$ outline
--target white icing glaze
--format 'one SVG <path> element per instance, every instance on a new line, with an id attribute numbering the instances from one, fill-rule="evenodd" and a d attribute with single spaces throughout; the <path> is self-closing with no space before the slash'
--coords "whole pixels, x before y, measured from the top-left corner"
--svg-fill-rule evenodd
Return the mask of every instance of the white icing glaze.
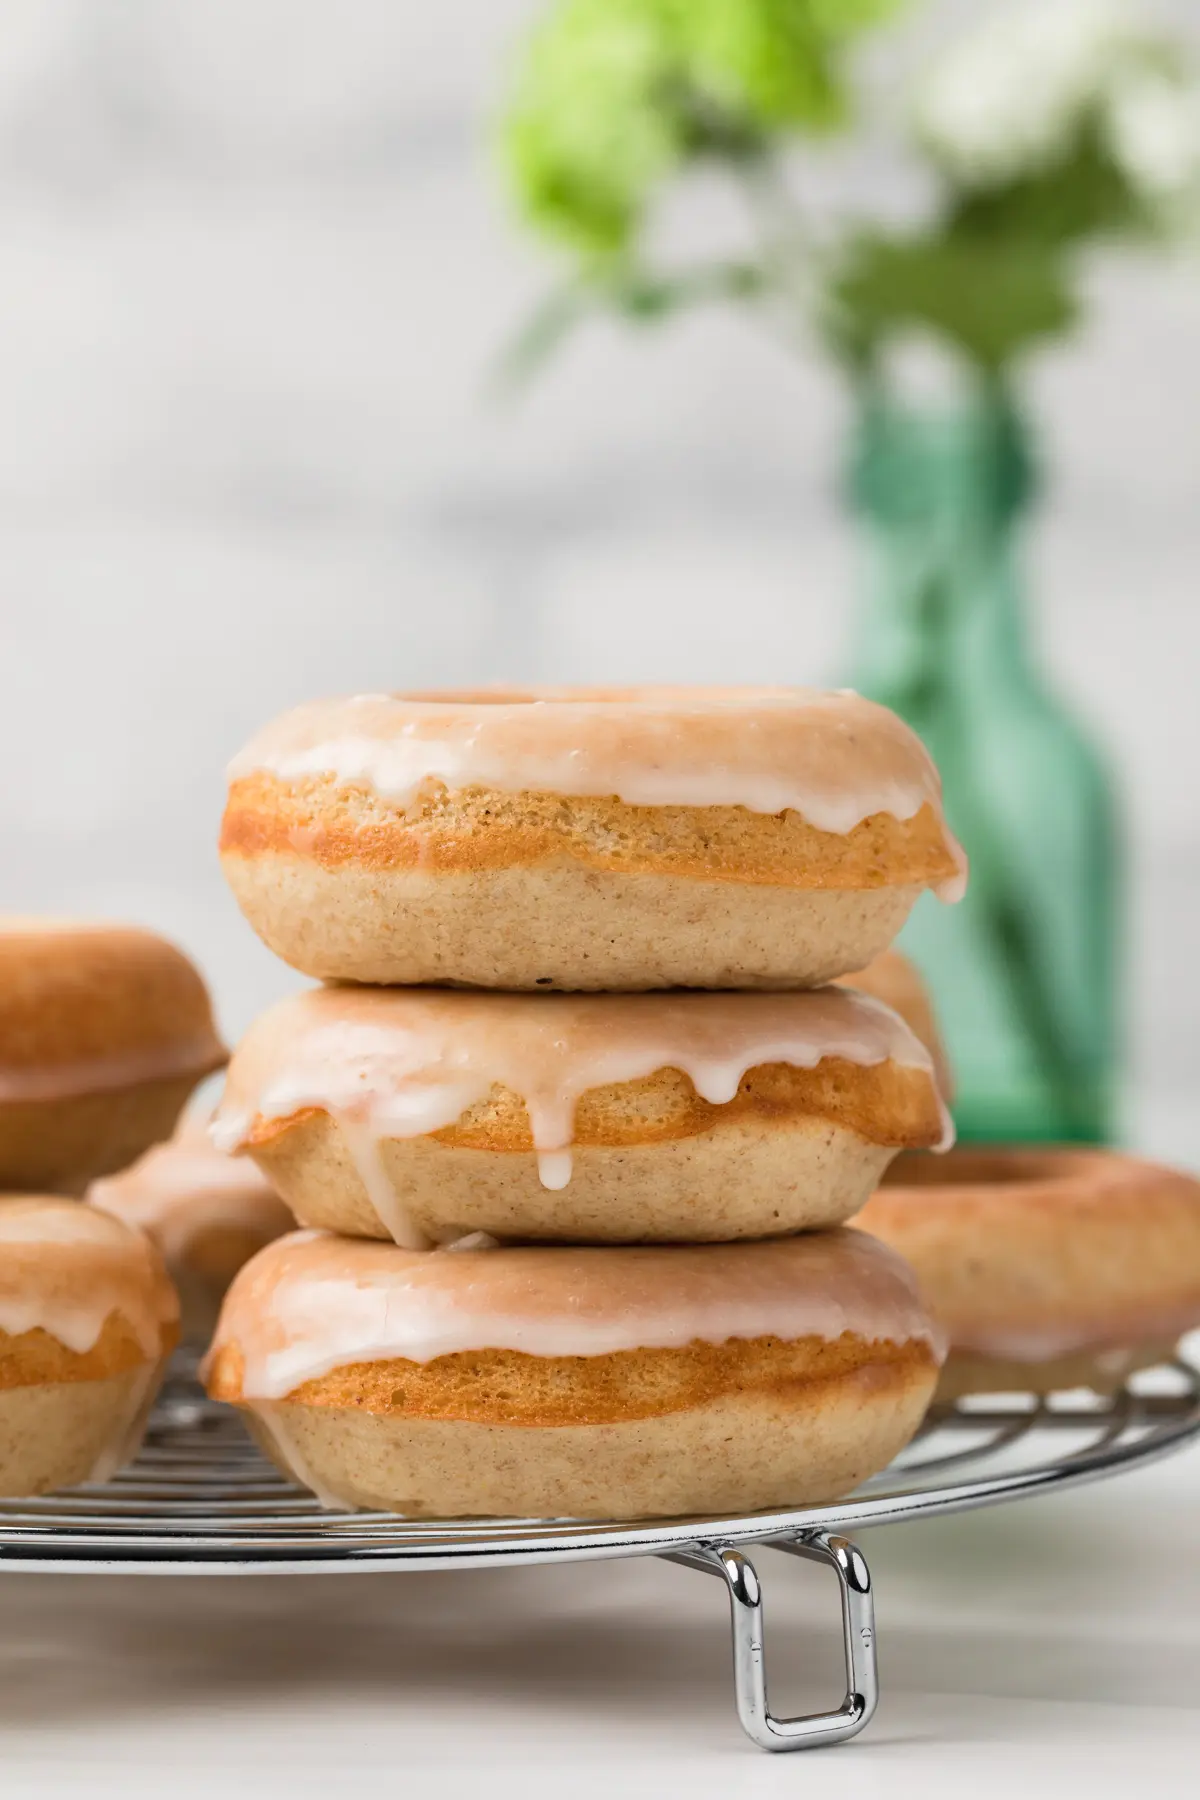
<path id="1" fill-rule="evenodd" d="M 0 1198 L 0 1329 L 14 1337 L 40 1327 L 77 1355 L 93 1349 L 110 1314 L 117 1313 L 128 1322 L 148 1358 L 158 1359 L 162 1352 L 164 1327 L 178 1319 L 178 1301 L 155 1252 L 142 1236 L 107 1214 L 72 1201 L 20 1196 Z"/>
<path id="2" fill-rule="evenodd" d="M 442 1356 L 482 1349 L 507 1349 L 541 1357 L 599 1356 L 624 1350 L 663 1348 L 773 1336 L 789 1341 L 812 1336 L 832 1342 L 848 1331 L 870 1342 L 918 1340 L 943 1348 L 918 1298 L 913 1273 L 885 1246 L 861 1233 L 841 1230 L 781 1240 L 725 1245 L 602 1248 L 514 1247 L 411 1253 L 369 1240 L 352 1240 L 312 1231 L 296 1233 L 269 1246 L 240 1272 L 226 1298 L 210 1355 L 235 1344 L 243 1359 L 243 1396 L 255 1400 L 280 1400 L 305 1382 L 349 1364 L 397 1359 L 426 1362 Z"/>
<path id="3" fill-rule="evenodd" d="M 212 1147 L 202 1129 L 198 1141 L 193 1135 L 197 1128 L 190 1122 L 172 1141 L 152 1148 L 121 1174 L 93 1182 L 86 1199 L 93 1205 L 147 1234 L 157 1245 L 170 1267 L 185 1262 L 192 1242 L 209 1232 L 224 1230 L 255 1233 L 265 1242 L 291 1228 L 291 1214 L 266 1179 L 251 1163 L 223 1155 Z"/>
<path id="4" fill-rule="evenodd" d="M 430 1248 L 430 1240 L 410 1217 L 389 1177 L 382 1158 L 380 1147 L 383 1135 L 373 1115 L 361 1120 L 353 1118 L 348 1110 L 338 1110 L 337 1117 L 342 1137 L 349 1150 L 360 1180 L 378 1216 L 387 1226 L 395 1243 L 403 1248 L 420 1250 Z"/>
<path id="5" fill-rule="evenodd" d="M 436 696 L 370 695 L 314 702 L 298 707 L 262 730 L 229 766 L 231 780 L 264 771 L 285 782 L 324 776 L 343 786 L 365 786 L 401 810 L 411 807 L 433 786 L 608 797 L 638 806 L 741 807 L 770 816 L 792 809 L 819 830 L 845 835 L 877 812 L 907 820 L 929 804 L 941 820 L 960 875 L 942 886 L 943 898 L 958 899 L 965 884 L 966 858 L 945 825 L 938 772 L 917 736 L 891 712 L 848 691 L 771 687 L 734 689 L 675 688 L 555 689 Z"/>
<path id="6" fill-rule="evenodd" d="M 580 1096 L 590 1089 L 637 1081 L 669 1067 L 685 1072 L 702 1098 L 717 1106 L 731 1102 L 746 1071 L 771 1062 L 810 1068 L 828 1056 L 870 1067 L 888 1060 L 927 1071 L 934 1082 L 930 1053 L 900 1018 L 874 999 L 844 987 L 782 994 L 678 992 L 620 995 L 503 994 L 442 990 L 328 988 L 291 996 L 257 1021 L 235 1053 L 211 1134 L 220 1151 L 241 1151 L 260 1125 L 318 1107 L 337 1120 L 374 1206 L 399 1243 L 417 1249 L 426 1245 L 405 1215 L 379 1158 L 380 1139 L 424 1136 L 452 1125 L 500 1086 L 525 1102 L 543 1185 L 560 1189 L 570 1179 L 575 1110 Z M 944 1111 L 943 1146 L 952 1140 L 952 1128 Z"/>
<path id="7" fill-rule="evenodd" d="M 570 1151 L 565 1149 L 549 1150 L 538 1148 L 537 1157 L 540 1183 L 549 1191 L 560 1191 L 568 1185 L 573 1171 L 573 1159 Z"/>

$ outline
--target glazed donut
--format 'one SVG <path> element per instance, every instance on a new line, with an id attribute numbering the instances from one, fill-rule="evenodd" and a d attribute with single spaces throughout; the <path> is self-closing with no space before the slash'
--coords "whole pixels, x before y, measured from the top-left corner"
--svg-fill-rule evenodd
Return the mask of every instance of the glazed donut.
<path id="1" fill-rule="evenodd" d="M 908 957 L 893 948 L 884 952 L 862 971 L 839 978 L 839 983 L 872 996 L 900 1015 L 930 1052 L 941 1092 L 948 1101 L 953 1095 L 953 1078 L 928 988 L 918 970 Z"/>
<path id="2" fill-rule="evenodd" d="M 208 994 L 196 969 L 180 951 L 150 932 L 122 925 L 27 918 L 0 919 L 0 1189 L 79 1193 L 90 1179 L 124 1166 L 170 1132 L 183 1105 L 198 1081 L 225 1061 L 225 1052 L 216 1034 Z"/>
<path id="3" fill-rule="evenodd" d="M 265 1249 L 234 1279 L 206 1370 L 210 1395 L 242 1406 L 274 1459 L 329 1505 L 384 1508 L 414 1516 L 494 1515 L 635 1517 L 819 1503 L 847 1491 L 890 1460 L 917 1428 L 935 1383 L 941 1344 L 918 1302 L 910 1270 L 862 1233 L 838 1232 L 721 1247 L 460 1249 L 420 1253 L 317 1233 L 294 1234 Z"/>
<path id="4" fill-rule="evenodd" d="M 885 1184 L 862 1212 L 859 1223 L 898 1251 L 914 1267 L 924 1295 L 951 1343 L 939 1397 L 992 1389 L 1043 1392 L 1078 1385 L 1109 1392 L 1131 1369 L 1163 1359 L 1184 1332 L 1200 1325 L 1200 1181 L 1122 1154 L 1087 1148 L 958 1149 L 945 1158 L 905 1157 L 895 1185 Z"/>
<path id="5" fill-rule="evenodd" d="M 134 1454 L 166 1360 L 178 1337 L 178 1300 L 156 1252 L 142 1236 L 104 1214 L 66 1199 L 25 1196 L 0 1197 L 0 1495 L 32 1495 L 83 1482 L 105 1480 Z"/>
<path id="6" fill-rule="evenodd" d="M 310 976 L 367 983 L 593 990 L 813 986 L 866 963 L 891 942 L 924 887 L 956 898 L 965 881 L 965 861 L 943 818 L 939 776 L 919 740 L 894 714 L 846 691 L 646 688 L 365 696 L 304 705 L 269 726 L 234 760 L 220 845 L 226 875 L 249 922 L 274 952 Z"/>
<path id="7" fill-rule="evenodd" d="M 151 1148 L 125 1172 L 94 1182 L 86 1194 L 90 1203 L 144 1233 L 155 1244 L 180 1295 L 183 1337 L 188 1343 L 208 1345 L 223 1297 L 237 1270 L 268 1243 L 292 1229 L 292 1214 L 254 1164 L 222 1154 L 210 1144 L 204 1119 L 186 1115 L 171 1141 Z"/>
<path id="8" fill-rule="evenodd" d="M 710 1241 L 762 1236 L 839 1223 L 860 1208 L 898 1148 L 944 1142 L 949 1128 L 926 1050 L 898 1017 L 870 998 L 837 988 L 805 993 L 507 994 L 438 990 L 327 988 L 291 996 L 257 1021 L 235 1053 L 212 1135 L 222 1151 L 248 1150 L 302 1223 L 420 1248 L 480 1230 L 499 1238 L 592 1241 Z"/>

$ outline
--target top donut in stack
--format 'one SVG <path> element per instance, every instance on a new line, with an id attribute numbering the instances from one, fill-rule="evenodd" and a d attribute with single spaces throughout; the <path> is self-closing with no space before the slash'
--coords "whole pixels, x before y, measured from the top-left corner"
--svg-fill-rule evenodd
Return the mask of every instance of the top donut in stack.
<path id="1" fill-rule="evenodd" d="M 342 984 L 288 1000 L 255 1024 L 236 1055 L 215 1135 L 224 1148 L 250 1151 L 304 1223 L 419 1248 L 472 1234 L 584 1242 L 709 1241 L 772 1235 L 837 1224 L 859 1209 L 896 1150 L 938 1143 L 947 1127 L 928 1050 L 886 1006 L 846 988 L 804 992 L 865 965 L 889 943 L 924 887 L 952 897 L 963 882 L 963 857 L 944 820 L 938 775 L 920 742 L 893 714 L 848 692 L 647 689 L 363 697 L 305 705 L 269 727 L 235 760 L 222 837 L 224 868 L 247 917 L 269 946 L 305 973 Z"/>
<path id="2" fill-rule="evenodd" d="M 363 697 L 303 705 L 264 730 L 235 761 L 221 841 L 225 871 L 247 918 L 272 949 L 309 976 L 374 984 L 454 983 L 489 988 L 621 991 L 672 988 L 809 988 L 865 966 L 892 942 L 923 888 L 953 894 L 962 884 L 964 859 L 943 818 L 938 774 L 918 738 L 892 713 L 851 693 L 790 689 L 640 689 Z"/>

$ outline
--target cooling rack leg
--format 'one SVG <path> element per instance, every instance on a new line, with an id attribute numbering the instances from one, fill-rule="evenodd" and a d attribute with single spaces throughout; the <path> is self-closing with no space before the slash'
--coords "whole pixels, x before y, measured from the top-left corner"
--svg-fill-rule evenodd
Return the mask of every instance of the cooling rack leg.
<path id="1" fill-rule="evenodd" d="M 842 1742 L 858 1734 L 872 1718 L 878 1701 L 873 1604 L 870 1572 L 860 1551 L 847 1538 L 812 1532 L 773 1547 L 832 1566 L 838 1578 L 841 1596 L 847 1690 L 841 1706 L 835 1711 L 779 1720 L 770 1713 L 767 1694 L 762 1589 L 755 1566 L 743 1552 L 731 1547 L 711 1546 L 670 1558 L 724 1577 L 730 1597 L 736 1703 L 742 1728 L 757 1745 L 771 1751 L 797 1750 Z"/>

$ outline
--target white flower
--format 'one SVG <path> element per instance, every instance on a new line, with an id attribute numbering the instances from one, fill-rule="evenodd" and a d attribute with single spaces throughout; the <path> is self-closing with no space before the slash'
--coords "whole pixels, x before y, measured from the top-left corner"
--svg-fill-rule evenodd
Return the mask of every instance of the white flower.
<path id="1" fill-rule="evenodd" d="M 1200 85 L 1151 66 L 1132 70 L 1117 82 L 1108 100 L 1105 127 L 1111 153 L 1132 187 L 1152 202 L 1171 202 L 1200 189 Z"/>
<path id="2" fill-rule="evenodd" d="M 1035 0 L 1022 8 L 1002 0 L 999 11 L 934 62 L 918 97 L 915 121 L 919 136 L 946 171 L 970 187 L 997 184 L 1046 165 L 1068 146 L 1083 117 L 1103 103 L 1122 70 L 1143 58 L 1145 30 L 1119 0 Z"/>

